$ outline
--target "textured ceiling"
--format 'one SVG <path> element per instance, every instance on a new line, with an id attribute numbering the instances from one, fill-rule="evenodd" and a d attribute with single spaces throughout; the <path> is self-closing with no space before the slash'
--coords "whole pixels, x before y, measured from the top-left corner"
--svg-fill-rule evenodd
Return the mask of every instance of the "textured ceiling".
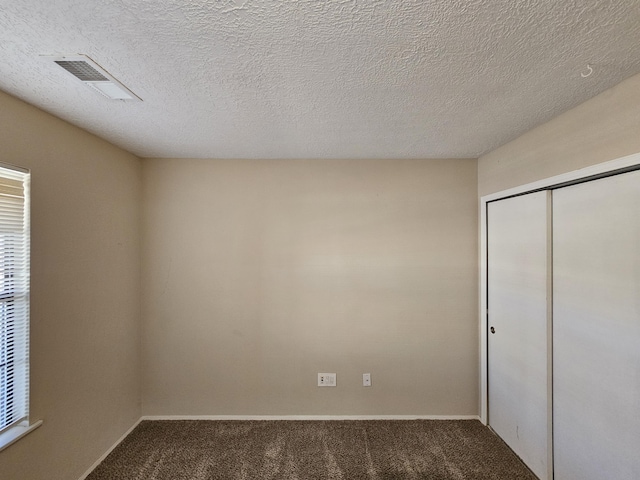
<path id="1" fill-rule="evenodd" d="M 640 71 L 640 2 L 636 0 L 423 0 L 280 0 L 101 0 L 0 0 L 0 89 L 82 127 L 142 157 L 271 158 L 396 158 L 477 157 Z M 141 103 L 106 100 L 41 55 L 86 53 L 143 99 Z M 593 75 L 583 79 L 587 64 L 593 64 Z"/>

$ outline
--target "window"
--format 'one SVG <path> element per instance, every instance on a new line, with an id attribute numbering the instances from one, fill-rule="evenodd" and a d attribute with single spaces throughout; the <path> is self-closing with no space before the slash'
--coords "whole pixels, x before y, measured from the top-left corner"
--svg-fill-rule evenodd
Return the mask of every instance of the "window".
<path id="1" fill-rule="evenodd" d="M 7 445 L 30 429 L 28 419 L 29 377 L 29 242 L 29 173 L 17 169 L 0 166 L 0 449 Z"/>

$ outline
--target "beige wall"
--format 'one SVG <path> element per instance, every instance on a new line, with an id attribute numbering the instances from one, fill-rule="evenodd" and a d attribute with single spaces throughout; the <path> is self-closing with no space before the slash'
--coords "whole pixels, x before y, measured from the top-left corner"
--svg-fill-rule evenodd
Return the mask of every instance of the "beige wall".
<path id="1" fill-rule="evenodd" d="M 544 124 L 479 159 L 478 170 L 478 189 L 481 196 L 574 170 L 640 152 L 640 75 L 636 75 L 590 100 Z"/>
<path id="2" fill-rule="evenodd" d="M 0 453 L 0 478 L 75 479 L 142 415 L 222 414 L 287 415 L 478 414 L 476 197 L 640 151 L 640 74 L 481 158 L 476 166 L 475 160 L 301 161 L 144 160 L 142 172 L 137 158 L 85 132 L 0 92 L 0 161 L 32 169 L 32 418 L 46 421 L 42 427 Z M 316 388 L 316 372 L 338 372 L 338 388 Z M 360 387 L 363 372 L 372 372 L 373 388 Z M 140 291 L 140 224 L 145 243 Z M 142 292 L 142 350 L 139 316 Z M 143 177 L 143 217 L 139 215 Z"/>
<path id="3" fill-rule="evenodd" d="M 147 415 L 370 415 L 399 414 L 430 415 L 477 414 L 478 390 L 476 160 L 269 161 L 148 159 L 143 162 L 144 193 L 143 204 L 143 413 Z M 337 372 L 338 388 L 317 388 L 317 372 Z M 364 372 L 372 373 L 373 388 L 361 387 Z"/>
<path id="4" fill-rule="evenodd" d="M 76 479 L 112 445 L 140 416 L 139 376 L 139 208 L 141 184 L 140 160 L 85 132 L 5 94 L 0 92 L 0 161 L 29 168 L 32 172 L 31 418 L 45 420 L 41 427 L 0 453 L 0 479 L 33 480 Z"/>

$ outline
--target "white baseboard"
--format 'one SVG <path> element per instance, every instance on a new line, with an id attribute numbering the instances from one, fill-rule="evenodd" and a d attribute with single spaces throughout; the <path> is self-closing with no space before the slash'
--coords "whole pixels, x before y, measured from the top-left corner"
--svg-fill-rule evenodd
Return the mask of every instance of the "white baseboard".
<path id="1" fill-rule="evenodd" d="M 88 476 L 108 455 L 129 435 L 138 425 L 142 421 L 142 417 L 135 422 L 133 426 L 128 429 L 104 454 L 100 456 L 100 457 L 81 477 L 77 480 L 85 480 Z"/>
<path id="2" fill-rule="evenodd" d="M 478 420 L 481 418 L 477 415 L 154 415 L 150 416 L 143 416 L 140 420 L 260 420 L 320 420 L 324 421 L 331 420 Z"/>

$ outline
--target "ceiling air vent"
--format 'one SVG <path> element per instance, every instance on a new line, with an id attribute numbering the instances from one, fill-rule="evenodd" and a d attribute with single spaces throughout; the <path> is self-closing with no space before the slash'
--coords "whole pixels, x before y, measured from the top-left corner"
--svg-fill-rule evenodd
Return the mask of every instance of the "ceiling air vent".
<path id="1" fill-rule="evenodd" d="M 58 65 L 91 88 L 109 99 L 141 101 L 139 97 L 112 76 L 95 62 L 85 55 L 67 55 L 56 57 L 46 57 L 51 59 Z"/>

